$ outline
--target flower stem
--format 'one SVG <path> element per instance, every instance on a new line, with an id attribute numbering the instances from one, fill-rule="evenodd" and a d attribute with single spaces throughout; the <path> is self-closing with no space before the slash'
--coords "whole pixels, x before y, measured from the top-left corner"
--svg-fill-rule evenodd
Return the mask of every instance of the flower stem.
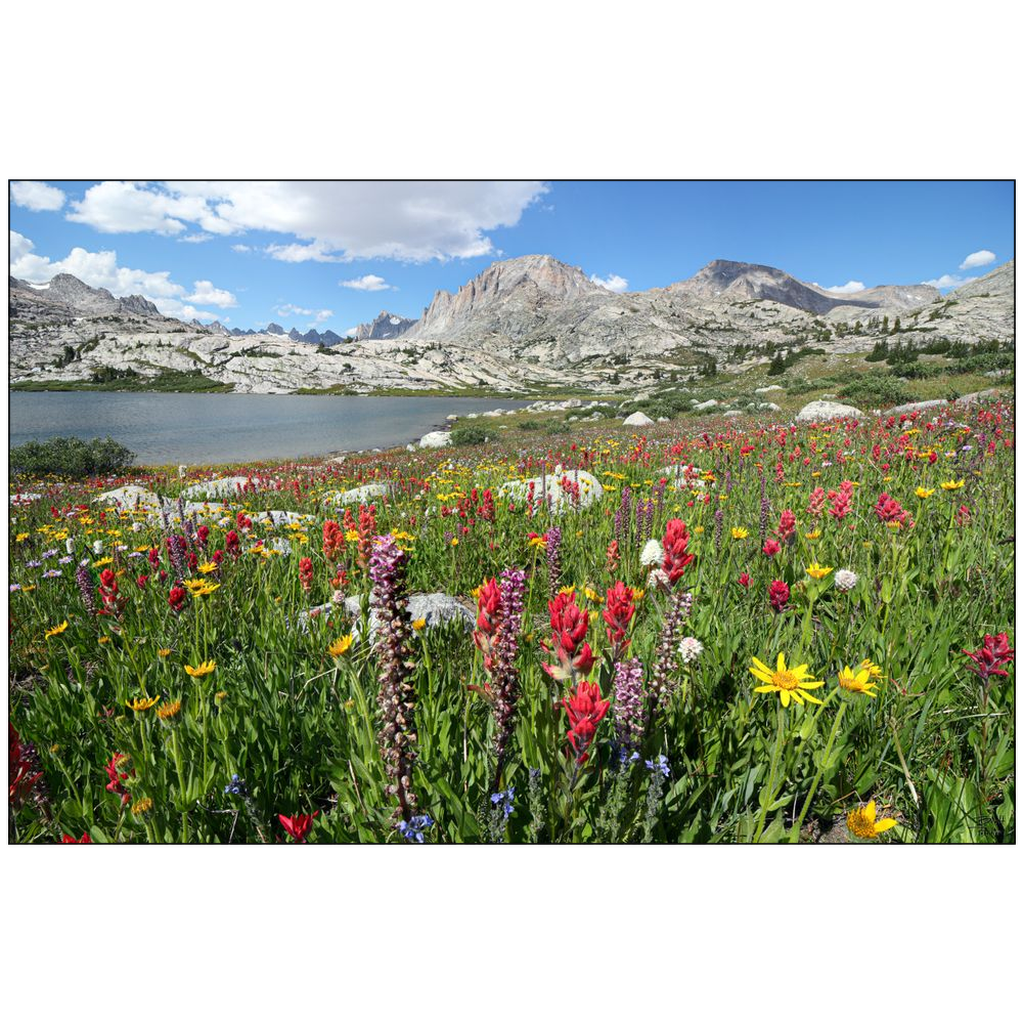
<path id="1" fill-rule="evenodd" d="M 784 733 L 784 712 L 780 702 L 777 712 L 777 732 L 770 770 L 767 796 L 762 805 L 757 828 L 752 841 L 758 843 L 764 829 L 768 806 L 774 801 L 776 775 Z"/>
<path id="2" fill-rule="evenodd" d="M 799 843 L 801 827 L 815 794 L 826 764 L 828 760 L 847 705 L 843 703 L 836 714 L 826 747 L 799 816 L 793 827 L 792 836 L 794 842 Z"/>

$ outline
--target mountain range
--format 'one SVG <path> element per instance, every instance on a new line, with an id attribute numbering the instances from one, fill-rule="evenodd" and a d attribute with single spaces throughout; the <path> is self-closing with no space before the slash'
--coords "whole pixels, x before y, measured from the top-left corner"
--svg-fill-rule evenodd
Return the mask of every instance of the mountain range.
<path id="1" fill-rule="evenodd" d="M 712 362 L 722 369 L 739 369 L 768 359 L 770 350 L 789 350 L 813 343 L 835 353 L 868 350 L 876 339 L 859 325 L 901 320 L 902 340 L 913 345 L 939 334 L 952 340 L 1013 339 L 1014 261 L 945 296 L 927 285 L 889 285 L 838 295 L 768 266 L 715 259 L 689 279 L 641 292 L 614 293 L 592 281 L 583 271 L 547 255 L 532 255 L 496 262 L 453 293 L 440 290 L 416 321 L 384 311 L 373 321 L 356 329 L 354 340 L 326 331 L 289 329 L 273 322 L 260 331 L 184 322 L 161 316 L 153 303 L 139 295 L 120 298 L 61 273 L 44 287 L 10 279 L 11 381 L 86 380 L 98 367 L 131 368 L 150 377 L 170 368 L 195 372 L 243 391 L 284 391 L 312 388 L 370 391 L 385 387 L 421 389 L 479 386 L 508 390 L 572 384 L 605 388 L 613 377 L 623 388 L 640 384 L 665 368 L 687 375 Z"/>

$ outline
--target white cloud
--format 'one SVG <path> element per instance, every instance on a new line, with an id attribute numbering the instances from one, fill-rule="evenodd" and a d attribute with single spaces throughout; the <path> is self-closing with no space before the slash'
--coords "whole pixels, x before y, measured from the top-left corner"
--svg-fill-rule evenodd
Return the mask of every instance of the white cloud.
<path id="1" fill-rule="evenodd" d="M 988 265 L 996 260 L 996 254 L 988 250 L 983 249 L 969 254 L 959 266 L 959 270 L 967 270 Z"/>
<path id="2" fill-rule="evenodd" d="M 835 294 L 851 294 L 865 290 L 865 284 L 859 281 L 851 280 L 845 284 L 839 286 L 823 287 L 825 291 Z"/>
<path id="3" fill-rule="evenodd" d="M 60 210 L 67 198 L 62 190 L 38 181 L 19 181 L 11 183 L 11 194 L 15 204 L 35 212 Z"/>
<path id="4" fill-rule="evenodd" d="M 390 258 L 417 262 L 491 255 L 496 249 L 486 231 L 517 225 L 524 210 L 549 190 L 543 182 L 226 182 L 103 182 L 88 189 L 81 201 L 73 202 L 68 218 L 106 232 L 154 231 L 165 234 L 181 234 L 189 223 L 213 234 L 236 234 L 249 230 L 269 231 L 296 238 L 296 244 L 275 244 L 266 249 L 272 257 L 289 262 L 337 262 L 360 258 Z"/>
<path id="5" fill-rule="evenodd" d="M 355 337 L 358 329 L 357 325 L 345 329 L 342 333 L 342 337 Z"/>
<path id="6" fill-rule="evenodd" d="M 614 292 L 625 292 L 628 288 L 628 280 L 616 274 L 611 274 L 606 278 L 603 279 L 595 274 L 590 277 L 591 281 L 601 287 Z"/>
<path id="7" fill-rule="evenodd" d="M 956 275 L 949 274 L 945 274 L 938 278 L 925 281 L 921 284 L 929 285 L 938 289 L 948 289 L 957 287 L 978 279 L 975 277 L 963 278 Z"/>
<path id="8" fill-rule="evenodd" d="M 334 316 L 333 310 L 327 309 L 314 310 L 297 306 L 289 303 L 275 307 L 275 313 L 284 318 L 299 316 L 302 317 L 314 317 L 314 325 L 322 323 Z"/>
<path id="9" fill-rule="evenodd" d="M 252 251 L 251 247 L 247 245 L 243 244 L 236 244 L 231 246 L 232 250 L 239 253 L 246 253 Z"/>
<path id="10" fill-rule="evenodd" d="M 187 289 L 171 280 L 169 271 L 150 272 L 118 266 L 116 251 L 91 252 L 76 246 L 63 260 L 55 261 L 35 253 L 33 241 L 14 231 L 10 231 L 10 275 L 37 284 L 46 283 L 60 273 L 68 273 L 94 288 L 105 288 L 117 297 L 139 293 L 154 303 L 164 315 L 188 319 L 194 318 L 211 320 L 217 318 L 217 314 L 195 308 L 191 302 L 215 302 L 214 297 L 232 300 L 216 304 L 235 305 L 234 297 L 228 292 L 217 289 L 208 281 L 195 282 L 195 294 L 186 296 Z"/>
<path id="11" fill-rule="evenodd" d="M 340 281 L 339 285 L 343 287 L 353 289 L 365 291 L 376 291 L 393 289 L 393 286 L 388 285 L 384 278 L 372 274 L 368 274 L 359 278 L 348 280 Z"/>
<path id="12" fill-rule="evenodd" d="M 208 241 L 214 237 L 210 233 L 200 232 L 184 236 L 177 239 L 178 242 L 198 244 Z"/>
<path id="13" fill-rule="evenodd" d="M 275 259 L 280 261 L 298 263 L 309 261 L 324 262 L 344 262 L 344 256 L 328 253 L 326 243 L 316 241 L 309 244 L 292 243 L 287 245 L 277 244 L 267 246 L 264 251 Z"/>
<path id="14" fill-rule="evenodd" d="M 217 306 L 223 308 L 237 306 L 237 301 L 234 295 L 226 290 L 215 288 L 209 280 L 194 281 L 194 294 L 188 296 L 186 301 Z"/>

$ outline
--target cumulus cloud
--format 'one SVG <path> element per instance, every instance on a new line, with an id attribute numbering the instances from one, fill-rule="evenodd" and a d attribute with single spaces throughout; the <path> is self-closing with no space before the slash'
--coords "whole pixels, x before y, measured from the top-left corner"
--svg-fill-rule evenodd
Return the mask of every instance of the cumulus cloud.
<path id="1" fill-rule="evenodd" d="M 198 233 L 190 234 L 177 239 L 178 242 L 197 244 L 208 241 L 214 237 L 210 234 L 205 232 L 200 232 Z"/>
<path id="2" fill-rule="evenodd" d="M 115 250 L 92 252 L 80 247 L 73 248 L 65 259 L 55 261 L 35 253 L 33 241 L 11 230 L 9 274 L 34 284 L 45 284 L 59 273 L 68 273 L 94 288 L 105 288 L 117 297 L 139 293 L 154 303 L 164 315 L 182 318 L 215 319 L 217 314 L 195 308 L 191 302 L 214 302 L 213 296 L 222 300 L 221 305 L 235 305 L 234 297 L 228 292 L 217 289 L 208 281 L 195 282 L 195 293 L 189 297 L 185 287 L 171 280 L 169 271 L 152 272 L 119 266 Z"/>
<path id="3" fill-rule="evenodd" d="M 968 270 L 988 265 L 996 260 L 996 254 L 988 250 L 983 249 L 969 254 L 959 266 L 959 270 Z"/>
<path id="4" fill-rule="evenodd" d="M 342 336 L 347 338 L 348 337 L 354 338 L 356 336 L 358 328 L 357 326 L 347 327 L 342 333 Z"/>
<path id="5" fill-rule="evenodd" d="M 378 291 L 392 289 L 393 286 L 388 285 L 385 279 L 379 276 L 371 274 L 368 274 L 358 278 L 340 281 L 339 285 L 346 288 L 365 291 Z"/>
<path id="6" fill-rule="evenodd" d="M 236 306 L 237 301 L 234 295 L 228 291 L 214 287 L 210 280 L 194 281 L 194 293 L 187 297 L 187 301 L 226 308 Z"/>
<path id="7" fill-rule="evenodd" d="M 944 274 L 940 278 L 923 281 L 922 284 L 929 285 L 938 289 L 943 290 L 957 287 L 978 279 L 974 277 L 965 278 L 950 274 Z"/>
<path id="8" fill-rule="evenodd" d="M 246 253 L 252 251 L 250 246 L 243 244 L 235 244 L 231 246 L 232 250 L 239 253 Z"/>
<path id="9" fill-rule="evenodd" d="M 275 307 L 275 313 L 284 318 L 297 316 L 314 318 L 314 325 L 322 323 L 329 319 L 334 315 L 333 310 L 327 309 L 313 310 L 289 303 Z"/>
<path id="10" fill-rule="evenodd" d="M 627 291 L 628 287 L 628 280 L 616 274 L 611 274 L 606 278 L 602 278 L 595 274 L 589 278 L 593 283 L 601 287 L 611 291 L 621 293 Z"/>
<path id="11" fill-rule="evenodd" d="M 36 181 L 19 181 L 11 183 L 11 193 L 14 203 L 19 206 L 35 212 L 44 211 L 56 211 L 62 208 L 66 200 L 65 194 L 61 189 Z"/>
<path id="12" fill-rule="evenodd" d="M 834 294 L 851 294 L 865 290 L 865 283 L 850 279 L 846 284 L 837 286 L 824 287 L 824 290 Z"/>
<path id="13" fill-rule="evenodd" d="M 103 182 L 88 189 L 81 201 L 73 202 L 68 218 L 106 232 L 152 232 L 181 235 L 192 224 L 207 233 L 229 235 L 257 229 L 293 237 L 297 242 L 268 246 L 268 255 L 289 262 L 339 262 L 359 258 L 390 258 L 415 262 L 484 256 L 497 251 L 486 231 L 517 225 L 525 209 L 549 191 L 541 181 L 440 182 Z"/>

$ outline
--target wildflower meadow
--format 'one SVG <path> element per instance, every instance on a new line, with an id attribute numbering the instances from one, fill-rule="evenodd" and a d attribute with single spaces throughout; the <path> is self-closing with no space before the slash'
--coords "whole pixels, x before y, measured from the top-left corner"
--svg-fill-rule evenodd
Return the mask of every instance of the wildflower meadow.
<path id="1" fill-rule="evenodd" d="M 519 431 L 487 446 L 350 456 L 348 460 L 199 470 L 143 469 L 77 482 L 37 476 L 13 478 L 10 501 L 10 839 L 20 843 L 976 843 L 1014 841 L 1014 420 L 1012 404 L 995 403 L 791 426 L 667 423 L 643 435 L 607 421 L 554 437 Z M 229 474 L 236 484 L 215 500 L 190 501 L 186 489 Z"/>

